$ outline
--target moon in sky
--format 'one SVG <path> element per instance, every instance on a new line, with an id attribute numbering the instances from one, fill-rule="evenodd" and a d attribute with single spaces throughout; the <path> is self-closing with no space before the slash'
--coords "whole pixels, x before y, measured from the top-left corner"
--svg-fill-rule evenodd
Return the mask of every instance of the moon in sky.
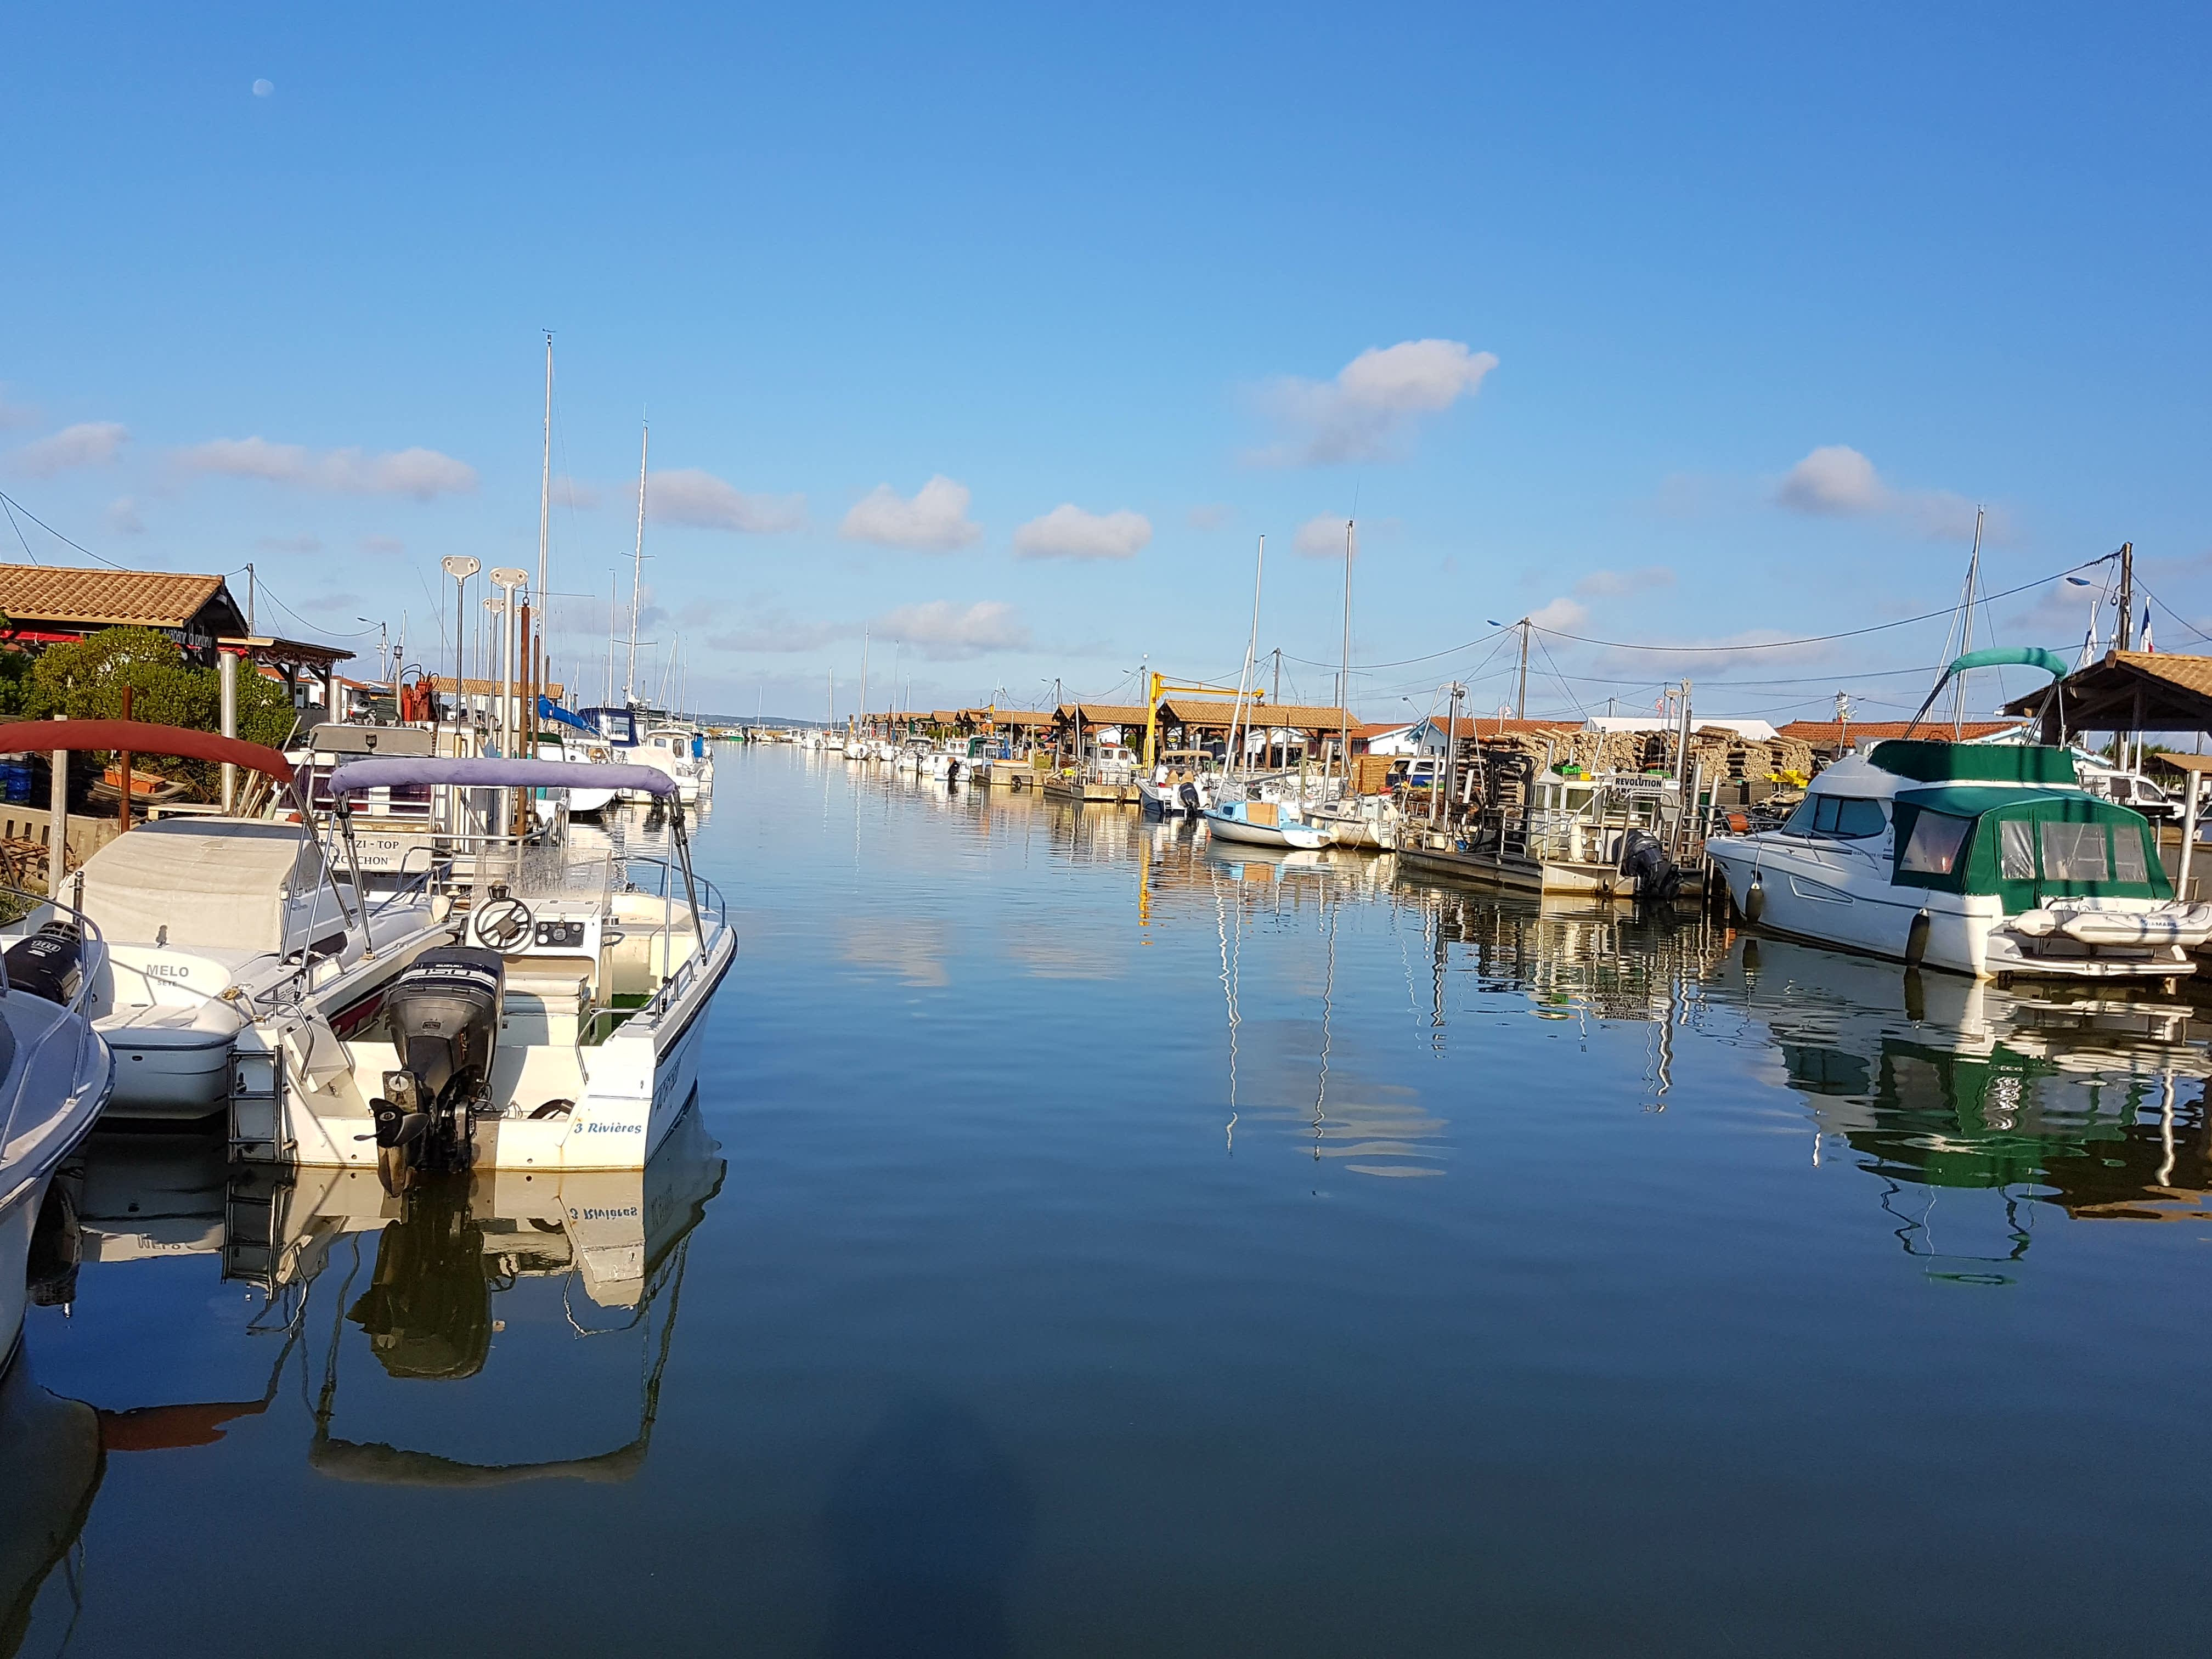
<path id="1" fill-rule="evenodd" d="M 258 79 L 253 82 L 252 88 L 252 94 L 258 98 L 267 98 L 272 95 L 275 88 L 272 82 L 266 79 Z"/>

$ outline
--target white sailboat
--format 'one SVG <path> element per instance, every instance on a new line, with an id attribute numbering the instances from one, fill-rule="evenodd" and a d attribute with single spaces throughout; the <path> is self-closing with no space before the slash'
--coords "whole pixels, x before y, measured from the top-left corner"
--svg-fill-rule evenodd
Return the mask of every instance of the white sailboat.
<path id="1" fill-rule="evenodd" d="M 1328 834 L 1301 821 L 1297 803 L 1258 799 L 1247 777 L 1240 728 L 1244 722 L 1256 658 L 1256 642 L 1264 567 L 1265 536 L 1261 536 L 1256 561 L 1253 617 L 1230 732 L 1230 774 L 1203 811 L 1211 835 L 1221 840 L 1295 851 L 1316 851 L 1331 845 Z"/>

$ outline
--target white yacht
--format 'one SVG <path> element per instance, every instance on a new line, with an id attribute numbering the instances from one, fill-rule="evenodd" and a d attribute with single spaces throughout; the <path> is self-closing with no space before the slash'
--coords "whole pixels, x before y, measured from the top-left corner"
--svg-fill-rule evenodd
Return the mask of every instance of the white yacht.
<path id="1" fill-rule="evenodd" d="M 1790 819 L 1779 830 L 1709 839 L 1705 849 L 1745 917 L 1755 925 L 1808 939 L 1980 977 L 2176 981 L 2195 971 L 2190 949 L 2212 937 L 2212 905 L 2177 903 L 2150 825 L 2141 815 L 2080 787 L 2069 751 L 2059 747 L 1966 744 L 1900 738 L 1842 759 L 1819 774 Z M 2040 662 L 2050 653 L 1973 653 L 1949 672 L 2002 662 Z"/>

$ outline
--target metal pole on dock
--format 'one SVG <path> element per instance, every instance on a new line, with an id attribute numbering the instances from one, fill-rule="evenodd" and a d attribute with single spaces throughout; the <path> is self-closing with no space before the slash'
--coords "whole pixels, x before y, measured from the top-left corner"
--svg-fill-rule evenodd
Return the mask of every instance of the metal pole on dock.
<path id="1" fill-rule="evenodd" d="M 2175 887 L 2175 897 L 2184 903 L 2190 902 L 2189 889 L 2199 816 L 2199 793 L 2203 775 L 2194 770 L 2183 774 L 2187 781 L 2182 846 L 2179 854 Z"/>
<path id="2" fill-rule="evenodd" d="M 48 889 L 50 896 L 58 899 L 67 865 L 68 801 L 67 769 L 68 750 L 55 750 L 51 754 L 50 818 L 48 848 Z M 56 720 L 67 720 L 67 714 L 57 714 Z"/>
<path id="3" fill-rule="evenodd" d="M 238 705 L 237 656 L 230 651 L 219 649 L 217 661 L 219 681 L 219 729 L 222 736 L 234 739 L 238 737 Z M 234 763 L 224 762 L 221 769 L 221 807 L 226 816 L 236 811 L 237 768 Z"/>

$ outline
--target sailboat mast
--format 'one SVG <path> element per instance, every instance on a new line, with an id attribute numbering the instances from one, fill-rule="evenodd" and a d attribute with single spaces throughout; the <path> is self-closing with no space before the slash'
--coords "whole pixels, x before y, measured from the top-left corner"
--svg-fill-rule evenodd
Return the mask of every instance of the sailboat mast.
<path id="1" fill-rule="evenodd" d="M 1347 520 L 1345 569 L 1342 645 L 1342 670 L 1340 684 L 1339 702 L 1340 722 L 1339 758 L 1345 769 L 1347 796 L 1351 773 L 1348 744 L 1348 712 L 1351 603 L 1355 526 L 1354 520 Z"/>
<path id="2" fill-rule="evenodd" d="M 1228 758 L 1233 773 L 1242 774 L 1242 752 L 1236 746 L 1238 740 L 1238 726 L 1244 719 L 1250 681 L 1255 665 L 1257 628 L 1260 617 L 1261 588 L 1264 569 L 1265 536 L 1259 537 L 1255 568 L 1255 597 L 1250 632 L 1248 640 L 1248 650 L 1241 670 L 1237 702 L 1233 710 L 1230 736 L 1231 752 Z"/>
<path id="3" fill-rule="evenodd" d="M 537 575 L 537 592 L 541 614 L 544 606 L 549 579 L 550 519 L 550 415 L 553 385 L 553 337 L 551 331 L 545 331 L 545 376 L 538 560 Z"/>
<path id="4" fill-rule="evenodd" d="M 860 705 L 859 713 L 862 728 L 866 730 L 868 715 L 866 705 L 867 663 L 869 636 L 868 629 L 864 629 L 863 651 L 860 682 Z"/>
<path id="5" fill-rule="evenodd" d="M 649 423 L 641 422 L 641 459 L 635 544 L 634 553 L 632 602 L 629 618 L 629 657 L 625 684 L 625 706 L 635 702 L 635 686 L 638 614 L 641 589 L 642 537 L 647 501 L 647 461 L 649 442 Z"/>
<path id="6" fill-rule="evenodd" d="M 1964 618 L 1960 641 L 1960 653 L 1963 656 L 1972 650 L 1973 612 L 1978 580 L 1979 545 L 1983 532 L 1984 510 L 1978 507 L 1964 600 Z M 1963 740 L 1966 684 L 1966 674 L 1962 673 L 1955 679 L 1954 690 L 1954 741 Z"/>

